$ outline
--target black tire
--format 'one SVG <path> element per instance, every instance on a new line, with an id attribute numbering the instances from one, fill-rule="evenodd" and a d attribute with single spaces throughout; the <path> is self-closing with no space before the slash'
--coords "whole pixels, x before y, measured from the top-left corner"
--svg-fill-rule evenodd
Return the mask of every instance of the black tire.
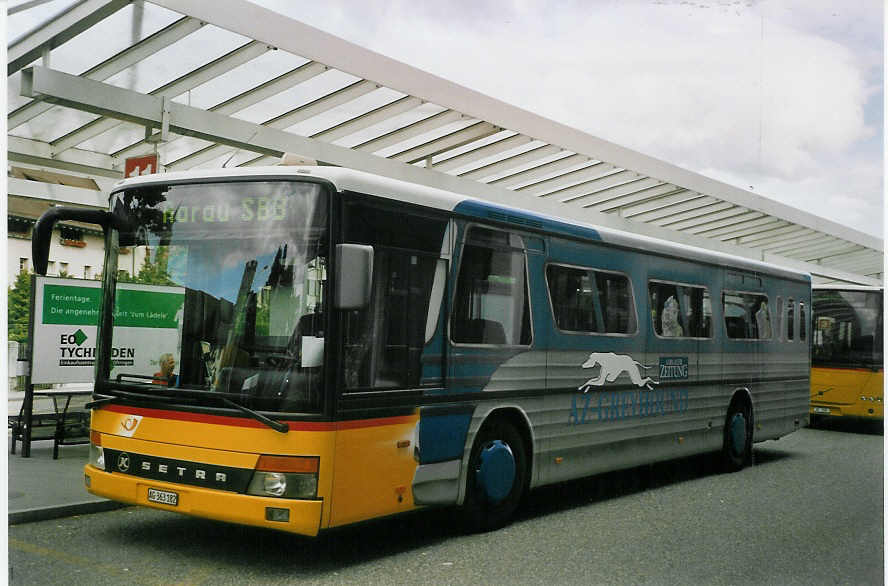
<path id="1" fill-rule="evenodd" d="M 729 472 L 739 471 L 746 466 L 751 464 L 752 460 L 753 428 L 751 409 L 741 401 L 733 401 L 729 409 L 725 422 L 722 458 L 724 469 Z"/>
<path id="2" fill-rule="evenodd" d="M 509 523 L 514 512 L 522 500 L 528 485 L 528 461 L 525 443 L 521 435 L 510 422 L 503 419 L 495 419 L 485 423 L 475 440 L 470 456 L 466 480 L 466 492 L 462 512 L 467 528 L 474 532 L 488 531 L 502 527 Z M 510 454 L 514 465 L 514 474 L 512 483 L 507 493 L 503 484 L 490 488 L 485 487 L 482 479 L 487 471 L 482 472 L 485 460 L 481 457 L 484 452 L 507 462 Z"/>

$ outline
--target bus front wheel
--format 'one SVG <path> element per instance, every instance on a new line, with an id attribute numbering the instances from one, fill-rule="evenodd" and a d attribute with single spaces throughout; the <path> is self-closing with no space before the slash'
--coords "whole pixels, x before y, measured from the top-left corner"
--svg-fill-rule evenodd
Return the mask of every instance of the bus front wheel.
<path id="1" fill-rule="evenodd" d="M 465 498 L 462 510 L 468 529 L 472 531 L 489 531 L 506 525 L 522 499 L 527 485 L 528 468 L 527 453 L 523 438 L 511 423 L 503 419 L 495 419 L 484 424 L 475 441 L 470 455 Z"/>
<path id="2" fill-rule="evenodd" d="M 733 401 L 726 417 L 722 455 L 724 467 L 729 472 L 737 471 L 750 464 L 752 459 L 753 430 L 751 409 L 741 401 Z"/>

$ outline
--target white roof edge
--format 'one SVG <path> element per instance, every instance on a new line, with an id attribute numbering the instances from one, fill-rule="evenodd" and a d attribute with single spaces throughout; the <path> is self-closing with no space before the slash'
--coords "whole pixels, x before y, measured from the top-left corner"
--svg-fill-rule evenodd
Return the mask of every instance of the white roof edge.
<path id="1" fill-rule="evenodd" d="M 874 286 L 854 285 L 848 284 L 844 285 L 838 284 L 816 284 L 811 287 L 816 290 L 832 290 L 849 291 L 880 292 L 885 289 L 882 287 Z"/>
<path id="2" fill-rule="evenodd" d="M 806 276 L 810 279 L 810 273 L 804 270 L 670 241 L 586 222 L 581 222 L 467 195 L 356 170 L 331 166 L 273 166 L 223 169 L 206 169 L 147 175 L 123 180 L 115 184 L 111 191 L 144 185 L 182 181 L 192 179 L 215 179 L 231 177 L 243 177 L 284 176 L 317 178 L 329 180 L 338 190 L 349 190 L 385 198 L 451 211 L 461 202 L 470 201 L 493 206 L 501 209 L 527 213 L 556 222 L 574 225 L 594 230 L 602 236 L 602 241 L 609 244 L 636 248 L 673 256 L 721 264 L 729 264 L 739 269 L 767 271 L 772 274 L 781 273 L 795 277 Z"/>
<path id="3" fill-rule="evenodd" d="M 694 191 L 714 195 L 738 205 L 787 219 L 795 223 L 880 251 L 884 250 L 884 240 L 827 219 L 702 175 L 615 144 L 464 87 L 391 58 L 367 49 L 293 19 L 243 0 L 221 0 L 211 3 L 200 0 L 149 0 L 155 4 L 199 19 L 224 29 L 255 39 L 304 57 L 318 61 L 342 71 L 427 100 L 477 118 L 581 154 L 592 156 L 606 161 Z"/>

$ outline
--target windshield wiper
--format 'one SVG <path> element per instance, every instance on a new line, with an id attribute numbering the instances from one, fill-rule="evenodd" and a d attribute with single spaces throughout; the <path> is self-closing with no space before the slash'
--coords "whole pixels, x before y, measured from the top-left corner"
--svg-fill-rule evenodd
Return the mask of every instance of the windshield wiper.
<path id="1" fill-rule="evenodd" d="M 103 397 L 85 405 L 88 409 L 110 403 L 120 399 L 156 401 L 160 398 L 167 399 L 175 399 L 183 396 L 193 398 L 208 398 L 220 401 L 225 405 L 233 408 L 245 414 L 276 431 L 280 433 L 285 433 L 289 432 L 289 426 L 285 423 L 274 420 L 241 404 L 235 402 L 216 392 L 178 387 L 174 389 L 159 387 L 150 394 L 121 389 L 122 383 L 114 383 L 110 393 L 104 390 L 99 394 Z M 130 383 L 128 387 L 141 389 L 141 387 Z"/>
<path id="2" fill-rule="evenodd" d="M 220 395 L 211 395 L 222 400 L 226 404 L 248 415 L 278 432 L 283 433 L 287 433 L 289 430 L 289 426 L 285 423 L 274 420 L 265 416 L 260 413 Z"/>

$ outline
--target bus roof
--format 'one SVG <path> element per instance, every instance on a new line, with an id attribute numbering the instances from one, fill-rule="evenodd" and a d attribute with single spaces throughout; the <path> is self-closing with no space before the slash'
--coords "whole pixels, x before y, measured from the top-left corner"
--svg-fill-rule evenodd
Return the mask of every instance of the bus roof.
<path id="1" fill-rule="evenodd" d="M 339 191 L 351 191 L 475 217 L 580 239 L 595 240 L 657 254 L 795 279 L 812 280 L 808 273 L 751 259 L 673 242 L 530 211 L 444 190 L 341 167 L 329 166 L 292 166 L 280 165 L 269 167 L 240 167 L 228 169 L 195 170 L 148 175 L 123 180 L 114 185 L 112 192 L 133 187 L 164 183 L 176 183 L 206 180 L 219 180 L 238 178 L 282 178 L 311 177 L 328 181 Z"/>
<path id="2" fill-rule="evenodd" d="M 830 284 L 821 284 L 813 285 L 812 288 L 816 290 L 849 291 L 872 292 L 877 292 L 881 293 L 884 287 L 857 285 L 832 283 Z"/>

